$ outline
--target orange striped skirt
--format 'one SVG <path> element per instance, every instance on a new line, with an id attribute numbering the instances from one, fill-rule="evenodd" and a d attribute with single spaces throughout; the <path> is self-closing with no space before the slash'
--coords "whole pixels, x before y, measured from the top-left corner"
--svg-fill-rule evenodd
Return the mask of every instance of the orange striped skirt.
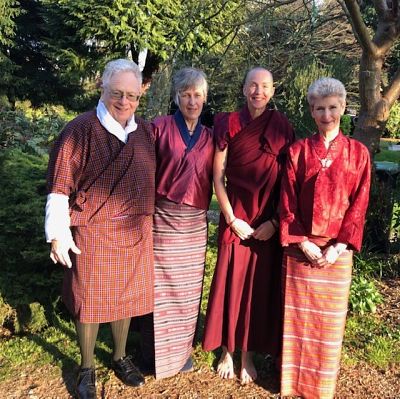
<path id="1" fill-rule="evenodd" d="M 340 364 L 340 358 L 347 311 L 352 269 L 352 251 L 344 251 L 333 266 L 320 269 L 312 267 L 303 253 L 296 245 L 285 248 L 283 260 L 283 278 L 284 312 L 281 383 L 281 396 L 299 396 L 309 399 L 328 399 L 333 398 Z"/>

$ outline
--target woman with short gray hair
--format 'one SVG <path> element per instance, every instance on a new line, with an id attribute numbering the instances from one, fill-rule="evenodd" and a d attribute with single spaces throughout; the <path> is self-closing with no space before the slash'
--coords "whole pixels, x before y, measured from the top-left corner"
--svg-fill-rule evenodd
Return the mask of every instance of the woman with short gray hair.
<path id="1" fill-rule="evenodd" d="M 321 78 L 312 83 L 309 88 L 307 94 L 307 99 L 310 106 L 312 106 L 317 99 L 329 97 L 337 97 L 343 106 L 345 105 L 346 97 L 346 90 L 342 82 L 338 80 L 333 78 L 325 77 L 326 78 Z"/>
<path id="2" fill-rule="evenodd" d="M 200 117 L 207 98 L 207 83 L 205 75 L 202 71 L 194 68 L 185 68 L 177 71 L 173 78 L 173 98 L 179 109 L 172 115 L 157 117 L 153 123 L 156 141 L 157 170 L 156 175 L 156 210 L 154 219 L 155 291 L 154 320 L 155 375 L 157 379 L 172 376 L 181 371 L 191 371 L 193 367 L 191 355 L 201 298 L 207 239 L 207 213 L 212 193 L 212 169 L 214 150 L 212 130 L 201 124 Z M 147 362 L 152 360 L 147 356 Z"/>
<path id="3" fill-rule="evenodd" d="M 332 78 L 321 78 L 311 85 L 307 94 L 312 116 L 317 126 L 317 133 L 307 138 L 298 141 L 289 148 L 286 168 L 283 174 L 280 206 L 281 210 L 281 242 L 284 248 L 283 269 L 284 309 L 281 382 L 281 396 L 331 399 L 334 395 L 344 330 L 351 279 L 353 251 L 359 251 L 361 247 L 365 217 L 369 197 L 370 175 L 369 150 L 359 142 L 344 136 L 340 130 L 340 119 L 344 112 L 346 92 L 342 82 Z"/>

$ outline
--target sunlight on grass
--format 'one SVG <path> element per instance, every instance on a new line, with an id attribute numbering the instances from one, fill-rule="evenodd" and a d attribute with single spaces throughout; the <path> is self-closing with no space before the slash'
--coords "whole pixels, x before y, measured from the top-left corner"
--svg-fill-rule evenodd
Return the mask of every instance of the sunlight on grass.
<path id="1" fill-rule="evenodd" d="M 387 368 L 389 364 L 394 363 L 400 363 L 400 343 L 396 343 L 389 337 L 382 336 L 378 336 L 373 339 L 366 347 L 366 360 L 370 363 L 382 369 Z"/>
<path id="2" fill-rule="evenodd" d="M 400 141 L 398 140 L 394 140 L 396 141 L 385 139 L 381 139 L 380 142 L 380 152 L 374 156 L 374 161 L 386 161 L 391 162 L 400 163 L 400 151 L 394 151 L 388 150 L 389 145 L 396 144 Z"/>
<path id="3" fill-rule="evenodd" d="M 398 331 L 385 325 L 380 318 L 375 315 L 357 315 L 348 317 L 345 332 L 343 354 L 343 360 L 345 364 L 350 365 L 356 364 L 360 361 L 365 361 L 379 368 L 386 368 L 389 364 L 400 362 L 400 335 Z"/>
<path id="4" fill-rule="evenodd" d="M 377 153 L 374 157 L 374 161 L 385 161 L 397 163 L 400 163 L 400 151 L 393 151 L 382 149 L 381 150 L 378 154 Z"/>

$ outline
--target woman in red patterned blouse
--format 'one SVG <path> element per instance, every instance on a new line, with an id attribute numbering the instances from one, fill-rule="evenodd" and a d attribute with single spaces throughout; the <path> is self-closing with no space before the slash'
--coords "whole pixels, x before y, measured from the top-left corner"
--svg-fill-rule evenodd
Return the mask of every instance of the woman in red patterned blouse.
<path id="1" fill-rule="evenodd" d="M 344 330 L 351 276 L 353 250 L 360 250 L 370 187 L 370 161 L 368 149 L 359 142 L 343 135 L 339 127 L 346 103 L 346 92 L 342 82 L 331 78 L 322 78 L 311 84 L 308 93 L 309 105 L 318 130 L 316 134 L 298 141 L 289 148 L 286 170 L 283 174 L 280 207 L 281 218 L 280 225 L 281 243 L 285 247 L 283 263 L 284 316 L 281 388 L 281 396 L 301 396 L 305 398 L 333 398 Z"/>

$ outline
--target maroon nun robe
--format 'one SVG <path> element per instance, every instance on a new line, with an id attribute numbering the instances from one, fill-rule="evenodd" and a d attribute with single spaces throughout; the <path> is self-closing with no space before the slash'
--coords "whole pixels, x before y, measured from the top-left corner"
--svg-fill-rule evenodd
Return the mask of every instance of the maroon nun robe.
<path id="1" fill-rule="evenodd" d="M 139 118 L 135 118 L 138 125 L 137 130 L 129 134 L 126 144 L 110 133 L 100 123 L 94 110 L 77 117 L 66 126 L 58 138 L 50 156 L 47 180 L 49 193 L 57 193 L 67 195 L 70 200 L 71 229 L 76 245 L 83 252 L 79 255 L 71 253 L 72 269 L 65 269 L 62 298 L 68 309 L 75 318 L 84 323 L 97 323 L 108 322 L 145 314 L 153 311 L 153 274 L 152 215 L 154 211 L 155 183 L 155 155 L 154 138 L 151 126 Z"/>
<path id="2" fill-rule="evenodd" d="M 254 351 L 273 354 L 277 354 L 279 349 L 280 319 L 281 312 L 280 297 L 281 251 L 278 233 L 265 242 L 251 238 L 243 241 L 235 235 L 221 214 L 219 226 L 218 256 L 211 288 L 206 317 L 203 344 L 204 350 L 212 350 L 222 345 L 233 351 L 237 348 L 247 351 Z M 220 114 L 215 117 L 215 133 L 217 144 L 222 151 L 228 145 L 226 172 L 226 189 L 235 217 L 245 220 L 254 229 L 276 215 L 279 196 L 279 186 L 286 150 L 294 139 L 293 129 L 284 115 L 274 110 L 267 110 L 260 116 L 252 121 L 247 106 L 239 112 Z"/>

